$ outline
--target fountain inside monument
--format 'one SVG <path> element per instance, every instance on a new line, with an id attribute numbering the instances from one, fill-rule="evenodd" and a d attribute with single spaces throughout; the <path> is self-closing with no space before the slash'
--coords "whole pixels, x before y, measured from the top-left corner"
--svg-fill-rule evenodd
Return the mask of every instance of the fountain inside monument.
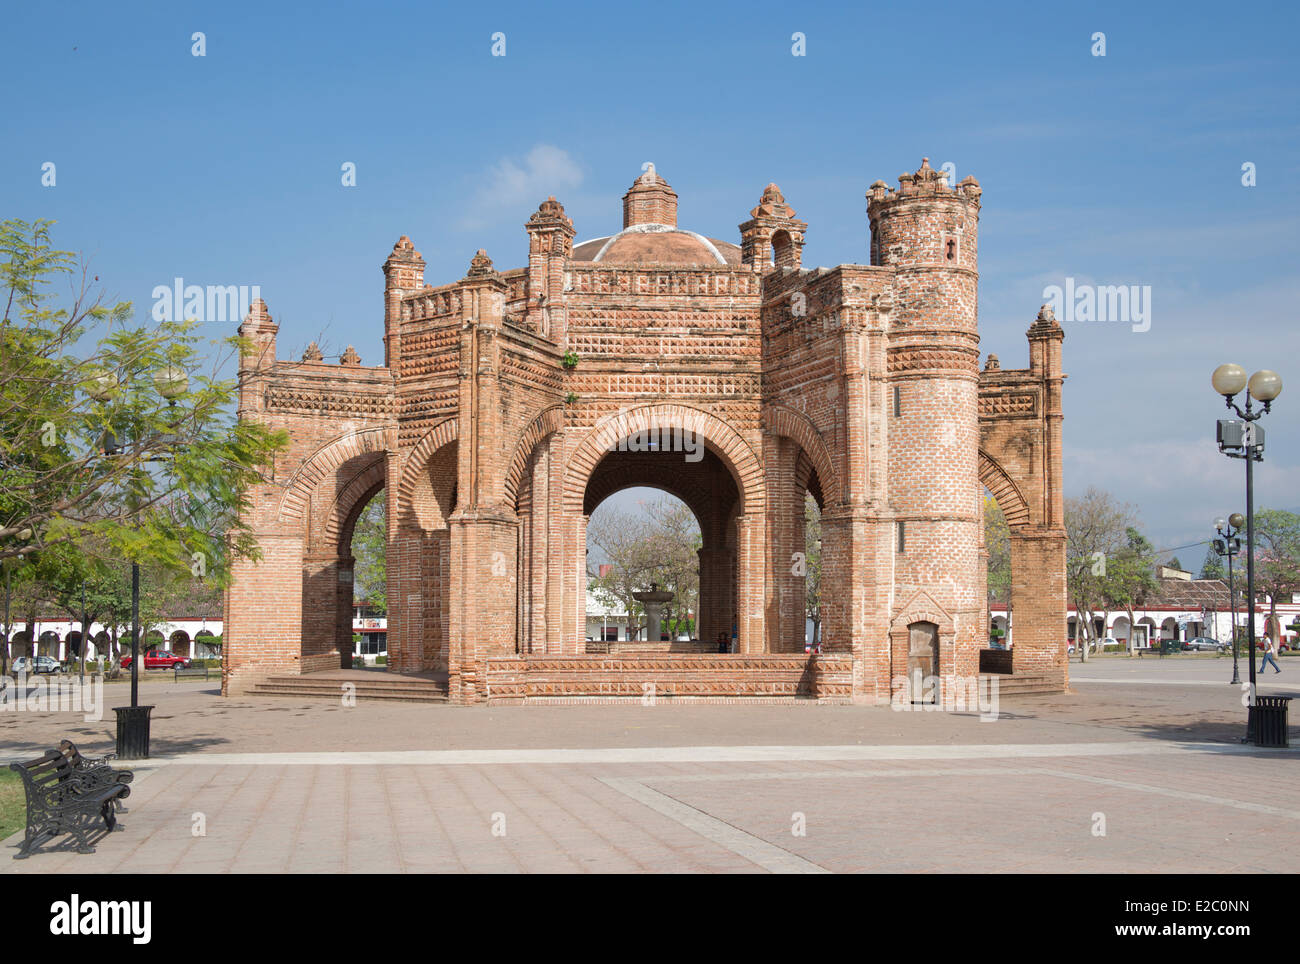
<path id="1" fill-rule="evenodd" d="M 642 603 L 645 609 L 647 621 L 647 642 L 659 642 L 661 635 L 662 606 L 674 598 L 675 594 L 669 591 L 659 589 L 657 583 L 652 582 L 648 591 L 636 592 L 632 593 L 634 599 Z"/>

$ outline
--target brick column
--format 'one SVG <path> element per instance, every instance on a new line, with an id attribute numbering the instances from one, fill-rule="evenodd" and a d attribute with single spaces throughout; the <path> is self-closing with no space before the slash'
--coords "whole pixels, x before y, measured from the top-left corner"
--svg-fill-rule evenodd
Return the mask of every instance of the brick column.
<path id="1" fill-rule="evenodd" d="M 747 654 L 762 654 L 766 648 L 765 618 L 766 606 L 765 590 L 766 550 L 765 540 L 766 518 L 756 515 L 743 515 L 736 518 L 736 590 L 738 641 L 738 651 Z"/>
<path id="2" fill-rule="evenodd" d="M 1063 688 L 1066 682 L 1066 605 L 1065 564 L 1066 536 L 1064 530 L 1047 529 L 1041 530 L 1024 527 L 1010 529 L 1010 546 L 1012 576 L 1011 603 L 1015 621 L 1013 639 L 1013 667 L 1016 674 L 1046 674 Z"/>
<path id="3" fill-rule="evenodd" d="M 231 585 L 227 592 L 226 619 L 223 630 L 223 695 L 239 695 L 260 678 L 277 673 L 299 673 L 302 649 L 303 577 L 303 537 L 259 533 L 258 538 L 263 557 L 259 563 L 240 558 L 232 559 Z"/>

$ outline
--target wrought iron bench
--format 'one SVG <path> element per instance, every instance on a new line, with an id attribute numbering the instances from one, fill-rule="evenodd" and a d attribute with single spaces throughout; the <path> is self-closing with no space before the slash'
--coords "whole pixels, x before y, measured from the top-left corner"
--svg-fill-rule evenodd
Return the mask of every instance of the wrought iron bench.
<path id="1" fill-rule="evenodd" d="M 71 757 L 61 750 L 49 750 L 42 757 L 22 763 L 10 763 L 10 769 L 19 773 L 24 783 L 27 810 L 26 833 L 15 859 L 26 859 L 43 841 L 62 834 L 69 834 L 76 840 L 78 853 L 94 853 L 93 841 L 99 835 L 101 820 L 104 833 L 112 832 L 116 826 L 115 801 L 130 795 L 130 787 L 113 776 L 117 772 L 106 766 L 96 766 L 83 770 L 75 766 Z"/>
<path id="2" fill-rule="evenodd" d="M 101 757 L 85 757 L 71 741 L 64 739 L 59 743 L 59 751 L 68 757 L 77 772 L 98 783 L 109 784 L 113 783 L 130 784 L 134 777 L 133 771 L 124 769 L 113 769 L 109 762 L 115 758 L 116 754 L 111 753 Z M 116 812 L 125 812 L 126 808 L 121 805 L 122 796 L 114 799 Z"/>

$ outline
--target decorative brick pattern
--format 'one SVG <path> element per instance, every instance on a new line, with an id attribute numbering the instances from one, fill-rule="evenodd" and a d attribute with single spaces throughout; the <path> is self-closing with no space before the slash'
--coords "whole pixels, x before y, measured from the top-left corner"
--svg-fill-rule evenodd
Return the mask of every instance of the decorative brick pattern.
<path id="1" fill-rule="evenodd" d="M 987 630 L 981 488 L 995 494 L 1013 531 L 1014 673 L 1058 690 L 1066 684 L 1061 442 L 1062 330 L 1046 310 L 1029 329 L 1029 368 L 979 367 L 978 228 L 982 191 L 972 177 L 951 188 L 925 160 L 893 190 L 878 181 L 867 192 L 871 239 L 867 263 L 808 269 L 801 262 L 807 226 L 771 183 L 739 228 L 739 245 L 680 228 L 677 192 L 649 167 L 626 193 L 620 235 L 581 243 L 560 201 L 548 197 L 527 220 L 528 264 L 501 272 L 484 250 L 473 254 L 465 278 L 435 287 L 424 284 L 424 260 L 404 235 L 384 263 L 384 366 L 363 367 L 354 350 L 332 365 L 310 350 L 297 362 L 276 361 L 276 327 L 264 303 L 255 302 L 241 329 L 251 345 L 240 364 L 240 415 L 288 430 L 291 448 L 250 496 L 246 516 L 267 552 L 261 563 L 238 563 L 228 596 L 224 692 L 238 694 L 268 675 L 338 668 L 348 652 L 352 528 L 364 504 L 382 490 L 389 512 L 389 659 L 398 671 L 445 671 L 451 701 L 641 698 L 652 681 L 660 698 L 887 701 L 915 622 L 936 624 L 942 671 L 975 677 Z M 737 652 L 587 653 L 584 615 L 588 516 L 607 495 L 637 484 L 661 487 L 686 501 L 702 525 L 697 651 L 734 637 Z M 823 655 L 804 655 L 803 504 L 809 492 L 823 509 Z M 620 441 L 666 430 L 704 445 L 691 459 L 671 445 L 620 449 Z"/>

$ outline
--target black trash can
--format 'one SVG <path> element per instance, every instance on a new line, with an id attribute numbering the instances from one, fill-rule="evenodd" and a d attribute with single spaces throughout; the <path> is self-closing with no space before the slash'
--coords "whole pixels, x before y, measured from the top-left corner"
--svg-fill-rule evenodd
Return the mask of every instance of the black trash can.
<path id="1" fill-rule="evenodd" d="M 149 755 L 151 713 L 153 705 L 131 707 L 115 707 L 114 711 L 117 717 L 117 735 L 116 754 L 118 759 L 124 760 L 147 759 Z"/>
<path id="2" fill-rule="evenodd" d="M 1288 747 L 1288 705 L 1291 698 L 1278 696 L 1257 696 L 1253 710 L 1254 743 L 1258 746 L 1267 747 Z"/>

